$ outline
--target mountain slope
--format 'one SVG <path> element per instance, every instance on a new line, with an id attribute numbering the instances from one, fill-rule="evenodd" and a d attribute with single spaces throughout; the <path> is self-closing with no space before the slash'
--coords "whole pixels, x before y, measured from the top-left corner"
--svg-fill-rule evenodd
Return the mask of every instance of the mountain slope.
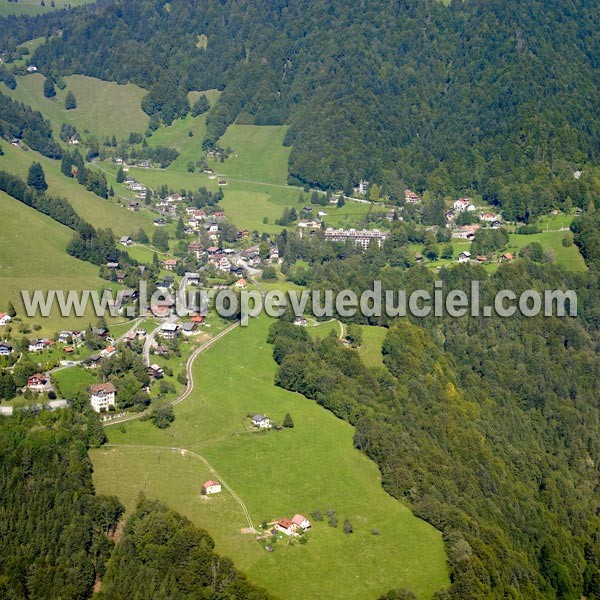
<path id="1" fill-rule="evenodd" d="M 143 0 L 133 3 L 119 1 L 73 11 L 51 22 L 62 27 L 64 35 L 52 38 L 37 50 L 32 60 L 47 74 L 81 73 L 120 82 L 132 81 L 150 90 L 143 108 L 169 122 L 187 111 L 186 91 L 216 87 L 225 91 L 208 116 L 206 145 L 213 145 L 236 118 L 259 124 L 291 123 L 287 142 L 294 145 L 290 160 L 290 173 L 294 179 L 324 186 L 347 187 L 364 177 L 381 182 L 393 195 L 401 194 L 403 183 L 442 194 L 479 189 L 487 199 L 504 205 L 510 216 L 528 218 L 568 195 L 580 205 L 591 187 L 571 182 L 574 165 L 598 161 L 600 154 L 600 112 L 598 108 L 600 42 L 596 33 L 600 27 L 599 1 L 551 2 L 477 1 L 444 5 L 426 1 L 357 3 L 349 1 L 304 0 L 295 3 L 271 2 L 257 5 L 230 0 L 216 4 L 205 0 L 162 2 Z M 38 34 L 51 24 L 43 19 L 13 21 L 4 45 L 20 41 L 26 29 Z"/>

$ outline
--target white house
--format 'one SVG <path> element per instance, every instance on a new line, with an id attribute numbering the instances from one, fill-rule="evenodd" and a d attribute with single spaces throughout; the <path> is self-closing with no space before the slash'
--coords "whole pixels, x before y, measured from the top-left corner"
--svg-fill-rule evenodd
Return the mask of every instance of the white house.
<path id="1" fill-rule="evenodd" d="M 0 344 L 0 356 L 6 356 L 10 355 L 13 351 L 13 346 L 7 343 L 3 342 L 1 343 Z"/>
<path id="2" fill-rule="evenodd" d="M 11 322 L 12 318 L 6 313 L 0 313 L 0 326 L 4 326 Z"/>
<path id="3" fill-rule="evenodd" d="M 459 254 L 458 261 L 460 263 L 469 262 L 471 258 L 471 253 L 467 251 L 464 251 Z"/>
<path id="4" fill-rule="evenodd" d="M 90 400 L 93 410 L 96 412 L 106 411 L 111 407 L 115 407 L 115 398 L 116 390 L 114 384 L 110 382 L 102 384 L 97 384 L 90 386 L 89 390 L 90 394 Z"/>
<path id="5" fill-rule="evenodd" d="M 222 492 L 222 487 L 220 483 L 215 481 L 209 480 L 203 484 L 203 490 L 204 494 L 208 495 Z"/>
<path id="6" fill-rule="evenodd" d="M 307 530 L 311 528 L 311 526 L 310 522 L 307 518 L 300 514 L 296 514 L 291 520 L 294 525 L 298 528 L 305 530 Z"/>
<path id="7" fill-rule="evenodd" d="M 30 342 L 30 343 L 28 347 L 28 351 L 31 352 L 40 352 L 46 349 L 47 346 L 49 345 L 45 339 L 35 339 Z"/>
<path id="8" fill-rule="evenodd" d="M 260 429 L 269 429 L 271 426 L 271 421 L 266 415 L 257 414 L 252 417 L 252 424 L 256 427 Z"/>

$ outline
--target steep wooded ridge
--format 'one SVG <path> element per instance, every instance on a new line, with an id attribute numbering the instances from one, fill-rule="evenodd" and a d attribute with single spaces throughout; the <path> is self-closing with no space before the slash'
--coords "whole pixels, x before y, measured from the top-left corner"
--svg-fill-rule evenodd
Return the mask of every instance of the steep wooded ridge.
<path id="1" fill-rule="evenodd" d="M 275 383 L 312 399 L 356 427 L 355 444 L 379 465 L 385 489 L 443 532 L 450 564 L 452 586 L 436 595 L 439 600 L 522 598 L 600 599 L 600 538 L 598 469 L 600 414 L 597 397 L 600 362 L 598 358 L 598 281 L 597 274 L 571 275 L 557 268 L 525 261 L 503 266 L 489 278 L 480 267 L 461 266 L 439 272 L 445 289 L 467 289 L 473 279 L 481 280 L 482 304 L 487 304 L 499 289 L 578 289 L 581 310 L 579 318 L 503 318 L 382 319 L 389 329 L 382 347 L 384 367 L 365 367 L 356 351 L 343 346 L 335 336 L 315 341 L 304 329 L 282 319 L 272 326 L 268 342 L 273 342 L 273 357 L 279 365 Z M 434 274 L 420 266 L 401 272 L 377 266 L 378 256 L 356 259 L 340 253 L 319 265 L 324 256 L 312 245 L 314 287 L 333 285 L 334 289 L 366 289 L 379 278 L 384 289 L 433 289 Z M 286 260 L 306 253 L 288 238 Z M 369 322 L 358 315 L 353 321 Z"/>
<path id="2" fill-rule="evenodd" d="M 449 7 L 427 0 L 356 2 L 352 0 L 309 0 L 250 3 L 228 0 L 219 3 L 206 0 L 112 2 L 50 17 L 13 19 L 7 23 L 5 45 L 60 28 L 64 33 L 38 49 L 32 59 L 43 72 L 54 74 L 81 73 L 109 80 L 134 82 L 150 90 L 143 109 L 168 122 L 190 109 L 184 92 L 194 89 L 220 88 L 225 91 L 208 116 L 207 146 L 216 143 L 229 123 L 290 124 L 286 143 L 293 144 L 289 170 L 292 180 L 328 187 L 349 187 L 363 177 L 380 182 L 392 194 L 402 193 L 402 184 L 447 194 L 474 189 L 504 206 L 508 215 L 528 218 L 567 196 L 582 205 L 590 186 L 572 179 L 573 168 L 600 158 L 600 4 L 597 0 L 551 1 L 476 0 L 452 3 Z"/>

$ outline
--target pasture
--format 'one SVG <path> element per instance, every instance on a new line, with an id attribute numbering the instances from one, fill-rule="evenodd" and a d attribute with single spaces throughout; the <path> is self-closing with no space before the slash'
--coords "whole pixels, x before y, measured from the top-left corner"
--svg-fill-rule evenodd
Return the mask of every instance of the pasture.
<path id="1" fill-rule="evenodd" d="M 56 86 L 56 96 L 50 99 L 43 96 L 44 75 L 35 73 L 17 78 L 17 86 L 15 90 L 9 90 L 4 84 L 0 84 L 3 92 L 39 111 L 52 122 L 55 136 L 59 136 L 61 124 L 66 123 L 74 125 L 82 136 L 93 134 L 101 140 L 106 136 L 114 135 L 119 139 L 127 138 L 131 131 L 142 133 L 147 129 L 149 118 L 141 109 L 141 101 L 147 92 L 134 84 L 121 85 L 81 75 L 73 75 L 63 78 L 67 88 L 61 90 Z M 66 111 L 65 100 L 68 90 L 72 91 L 77 101 L 77 109 Z"/>
<path id="2" fill-rule="evenodd" d="M 52 335 L 58 330 L 71 328 L 76 329 L 85 328 L 89 322 L 95 323 L 96 319 L 89 310 L 85 317 L 61 317 L 55 307 L 50 317 L 26 319 L 20 294 L 21 290 L 43 290 L 98 289 L 108 283 L 98 277 L 98 268 L 92 264 L 73 258 L 67 254 L 65 248 L 72 235 L 72 231 L 0 191 L 0 203 L 2 214 L 3 234 L 0 238 L 0 310 L 5 310 L 8 300 L 12 301 L 17 309 L 17 314 L 30 324 L 39 323 L 42 328 L 36 335 Z M 12 328 L 17 331 L 16 322 Z"/>
<path id="3" fill-rule="evenodd" d="M 107 428 L 110 443 L 129 447 L 108 446 L 91 452 L 98 493 L 118 494 L 130 510 L 139 491 L 164 501 L 213 534 L 219 551 L 232 557 L 250 578 L 279 596 L 292 599 L 318 597 L 354 599 L 375 598 L 393 587 L 407 587 L 424 599 L 449 582 L 440 532 L 413 516 L 409 509 L 383 492 L 378 467 L 352 446 L 353 428 L 313 402 L 274 386 L 275 364 L 271 357 L 271 348 L 265 341 L 270 320 L 262 318 L 252 321 L 249 328 L 238 328 L 199 357 L 194 367 L 196 388 L 191 397 L 175 408 L 176 420 L 168 430 L 158 430 L 149 423 L 133 422 Z M 185 448 L 204 456 L 246 504 L 254 524 L 299 512 L 308 515 L 315 511 L 335 510 L 341 521 L 337 529 L 315 520 L 308 544 L 288 546 L 278 541 L 274 553 L 267 553 L 249 536 L 239 533 L 248 524 L 227 491 L 207 501 L 199 497 L 200 484 L 210 476 L 201 460 L 167 449 L 172 447 Z M 246 414 L 262 412 L 281 423 L 287 411 L 293 416 L 295 428 L 259 433 L 251 430 Z M 342 522 L 347 516 L 355 529 L 352 535 L 343 533 Z"/>

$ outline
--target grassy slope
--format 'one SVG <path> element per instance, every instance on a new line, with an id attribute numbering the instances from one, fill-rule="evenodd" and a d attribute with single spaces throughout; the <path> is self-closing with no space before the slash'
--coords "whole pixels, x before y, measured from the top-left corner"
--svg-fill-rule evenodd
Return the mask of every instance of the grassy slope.
<path id="1" fill-rule="evenodd" d="M 20 0 L 17 2 L 8 2 L 8 0 L 0 0 L 0 17 L 10 15 L 19 15 L 23 14 L 30 15 L 37 15 L 42 14 L 70 6 L 74 7 L 84 4 L 89 3 L 94 0 L 54 0 L 55 7 L 51 7 L 51 0 L 45 0 L 45 6 L 41 6 L 41 0 Z"/>
<path id="2" fill-rule="evenodd" d="M 292 148 L 283 146 L 283 141 L 287 128 L 283 126 L 267 126 L 235 125 L 229 127 L 219 142 L 222 147 L 232 147 L 233 153 L 229 159 L 219 166 L 219 172 L 229 178 L 285 185 L 287 181 L 287 170 L 289 155 Z"/>
<path id="3" fill-rule="evenodd" d="M 175 409 L 177 418 L 172 428 L 161 432 L 148 423 L 135 422 L 107 429 L 111 443 L 188 447 L 206 457 L 246 503 L 254 521 L 333 508 L 341 519 L 337 530 L 324 523 L 316 523 L 307 546 L 285 547 L 279 542 L 274 553 L 268 554 L 250 537 L 239 534 L 245 520 L 227 492 L 206 502 L 199 498 L 200 485 L 209 475 L 202 463 L 167 450 L 104 448 L 92 452 L 98 493 L 117 494 L 130 508 L 139 490 L 163 500 L 209 530 L 216 539 L 218 550 L 231 556 L 253 579 L 285 599 L 303 599 L 309 597 L 356 599 L 373 598 L 392 587 L 409 587 L 424 598 L 448 582 L 441 535 L 384 492 L 376 466 L 352 446 L 353 428 L 311 401 L 273 386 L 275 366 L 265 339 L 269 321 L 263 317 L 248 328 L 236 330 L 203 355 L 195 365 L 197 388 L 192 397 Z M 290 411 L 296 424 L 295 429 L 261 434 L 246 432 L 246 413 L 262 411 L 279 421 Z M 342 525 L 345 516 L 353 523 L 355 534 L 344 535 Z M 381 535 L 372 535 L 371 529 L 378 529 Z"/>
<path id="4" fill-rule="evenodd" d="M 79 366 L 64 369 L 56 372 L 52 374 L 52 382 L 59 387 L 60 397 L 69 398 L 73 398 L 78 390 L 85 386 L 91 385 L 97 382 L 96 374 L 94 374 L 84 368 Z"/>
<path id="5" fill-rule="evenodd" d="M 195 117 L 189 115 L 185 118 L 176 121 L 169 127 L 159 127 L 148 140 L 150 146 L 164 146 L 174 148 L 181 154 L 169 167 L 168 171 L 187 171 L 187 165 L 190 161 L 195 164 L 201 157 L 203 153 L 202 146 L 202 141 L 206 132 L 206 114 Z M 209 90 L 202 92 L 207 98 L 211 106 L 215 104 L 221 93 L 217 90 Z M 199 92 L 190 92 L 189 97 L 191 106 L 201 93 Z M 190 131 L 194 133 L 192 137 L 188 136 Z"/>
<path id="6" fill-rule="evenodd" d="M 568 247 L 561 245 L 566 232 L 556 231 L 550 231 L 531 235 L 523 235 L 511 234 L 509 242 L 509 250 L 517 252 L 525 246 L 533 242 L 538 242 L 545 248 L 551 248 L 554 253 L 554 264 L 560 265 L 571 271 L 582 272 L 586 270 L 585 262 L 578 249 L 575 245 Z"/>
<path id="7" fill-rule="evenodd" d="M 359 353 L 363 362 L 368 366 L 372 367 L 377 366 L 383 366 L 383 359 L 381 349 L 383 342 L 388 330 L 386 328 L 374 326 L 361 326 L 362 334 L 362 342 L 359 349 Z"/>
<path id="8" fill-rule="evenodd" d="M 21 302 L 20 290 L 25 289 L 96 289 L 107 283 L 97 276 L 98 268 L 88 263 L 78 260 L 67 255 L 65 249 L 72 232 L 67 228 L 0 192 L 0 200 L 3 233 L 0 237 L 0 310 L 4 309 L 8 300 L 13 300 L 20 317 L 24 315 Z M 90 319 L 94 324 L 96 319 L 89 314 L 83 318 L 60 318 L 56 311 L 49 319 L 34 318 L 30 321 L 40 323 L 43 328 L 40 333 L 51 334 L 60 329 L 72 327 L 86 327 Z"/>
<path id="9" fill-rule="evenodd" d="M 83 136 L 89 131 L 100 138 L 114 135 L 119 139 L 127 138 L 130 131 L 145 132 L 150 118 L 141 110 L 141 101 L 146 91 L 132 84 L 122 85 L 80 75 L 74 75 L 64 78 L 67 86 L 64 90 L 56 89 L 56 97 L 49 99 L 44 97 L 43 92 L 44 75 L 38 73 L 17 77 L 17 86 L 15 90 L 9 90 L 3 83 L 0 88 L 3 92 L 41 112 L 51 121 L 57 136 L 63 123 L 73 124 Z M 77 108 L 69 111 L 65 110 L 64 102 L 68 90 L 72 90 L 77 102 Z"/>
<path id="10" fill-rule="evenodd" d="M 101 228 L 111 227 L 116 235 L 130 234 L 134 230 L 143 227 L 151 236 L 153 225 L 153 214 L 146 210 L 137 212 L 132 212 L 120 207 L 115 199 L 105 200 L 89 192 L 77 183 L 75 179 L 69 179 L 60 173 L 60 162 L 45 158 L 37 153 L 16 148 L 5 143 L 1 145 L 5 154 L 0 157 L 0 170 L 4 170 L 20 176 L 26 178 L 28 169 L 33 161 L 39 161 L 43 166 L 51 195 L 59 196 L 67 198 L 81 217 L 96 227 Z M 109 183 L 116 185 L 109 176 Z"/>

